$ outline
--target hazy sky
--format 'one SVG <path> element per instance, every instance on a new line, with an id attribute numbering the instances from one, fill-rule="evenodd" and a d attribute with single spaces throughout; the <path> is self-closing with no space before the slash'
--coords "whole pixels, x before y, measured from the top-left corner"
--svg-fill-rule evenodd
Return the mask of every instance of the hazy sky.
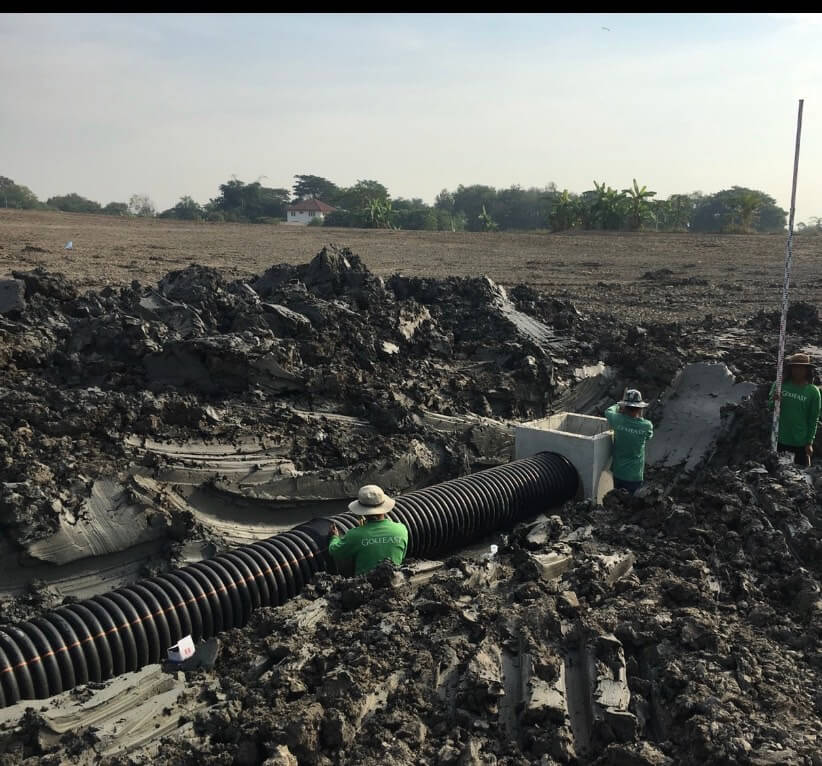
<path id="1" fill-rule="evenodd" d="M 294 173 L 315 173 L 346 186 L 365 177 L 385 182 L 393 196 L 421 196 L 431 203 L 440 189 L 464 183 L 544 185 L 551 181 L 577 192 L 591 187 L 595 178 L 622 189 L 635 177 L 661 195 L 698 190 L 711 192 L 736 184 L 763 189 L 787 209 L 790 191 L 797 98 L 806 98 L 797 220 L 822 213 L 822 16 L 813 14 L 709 15 L 379 15 L 108 16 L 1 15 L 0 25 L 0 173 L 29 186 L 42 198 L 72 190 L 102 202 L 127 199 L 134 192 L 147 192 L 162 210 L 186 193 L 205 203 L 232 174 L 248 182 L 263 176 L 265 185 L 291 187 Z"/>

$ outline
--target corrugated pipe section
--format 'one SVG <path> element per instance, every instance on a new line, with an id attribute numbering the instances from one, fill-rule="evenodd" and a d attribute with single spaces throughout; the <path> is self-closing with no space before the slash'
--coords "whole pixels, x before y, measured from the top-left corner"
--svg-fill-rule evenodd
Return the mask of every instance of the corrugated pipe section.
<path id="1" fill-rule="evenodd" d="M 63 606 L 21 624 L 0 626 L 0 707 L 25 699 L 45 698 L 85 683 L 101 681 L 163 659 L 167 649 L 189 633 L 197 641 L 246 624 L 252 611 L 263 606 L 276 606 L 296 596 L 315 573 L 332 567 L 327 554 L 327 532 L 332 521 L 344 532 L 357 524 L 357 516 L 347 513 L 328 519 L 318 519 L 266 540 L 225 552 L 210 560 L 192 564 L 91 599 Z M 406 525 L 409 531 L 408 557 L 428 557 L 470 543 L 575 496 L 578 483 L 577 473 L 566 459 L 554 453 L 541 454 L 400 496 L 389 517 Z"/>

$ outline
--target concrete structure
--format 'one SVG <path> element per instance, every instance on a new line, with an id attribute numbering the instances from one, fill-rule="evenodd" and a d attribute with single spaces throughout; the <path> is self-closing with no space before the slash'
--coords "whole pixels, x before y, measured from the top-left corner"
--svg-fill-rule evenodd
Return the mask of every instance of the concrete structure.
<path id="1" fill-rule="evenodd" d="M 288 206 L 286 213 L 286 222 L 296 224 L 307 224 L 313 220 L 318 220 L 322 221 L 328 213 L 335 212 L 335 208 L 319 200 L 313 199 L 300 201 Z"/>
<path id="2" fill-rule="evenodd" d="M 515 455 L 517 460 L 544 451 L 556 452 L 567 458 L 577 470 L 581 481 L 581 492 L 584 497 L 600 503 L 605 494 L 613 488 L 613 478 L 610 468 L 613 440 L 607 421 L 603 418 L 564 412 L 549 417 L 524 423 L 515 427 Z"/>

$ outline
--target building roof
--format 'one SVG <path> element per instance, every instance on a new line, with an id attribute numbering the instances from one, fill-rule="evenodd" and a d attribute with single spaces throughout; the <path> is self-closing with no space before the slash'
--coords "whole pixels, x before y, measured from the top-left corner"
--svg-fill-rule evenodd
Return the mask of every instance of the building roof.
<path id="1" fill-rule="evenodd" d="M 335 208 L 319 200 L 313 199 L 298 201 L 293 204 L 288 206 L 287 210 L 297 212 L 308 212 L 312 211 L 324 213 L 329 213 L 335 211 Z"/>

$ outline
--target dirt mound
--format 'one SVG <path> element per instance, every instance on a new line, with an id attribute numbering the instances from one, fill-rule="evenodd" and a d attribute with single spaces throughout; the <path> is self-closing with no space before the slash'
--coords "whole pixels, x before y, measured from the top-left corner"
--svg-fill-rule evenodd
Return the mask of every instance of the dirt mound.
<path id="1" fill-rule="evenodd" d="M 398 276 L 385 283 L 347 249 L 326 248 L 307 264 L 273 266 L 253 281 L 228 280 L 216 270 L 195 265 L 169 273 L 154 286 L 132 285 L 82 293 L 62 276 L 39 269 L 15 273 L 15 286 L 25 289 L 24 303 L 0 322 L 0 437 L 4 449 L 0 469 L 0 524 L 14 550 L 23 551 L 82 519 L 82 510 L 97 479 L 125 482 L 130 474 L 170 475 L 169 458 L 155 447 L 135 455 L 133 438 L 150 438 L 156 446 L 165 442 L 234 444 L 262 434 L 276 449 L 282 476 L 267 487 L 293 479 L 295 500 L 301 497 L 296 474 L 332 469 L 388 482 L 394 492 L 467 471 L 476 461 L 506 460 L 510 451 L 510 436 L 502 418 L 528 419 L 545 414 L 552 399 L 576 380 L 575 360 L 586 361 L 591 350 L 568 336 L 567 329 L 584 321 L 571 304 L 520 289 L 513 292 L 520 309 L 489 279 L 407 280 Z M 333 482 L 311 480 L 313 496 L 328 498 Z M 555 352 L 554 333 L 565 332 L 561 360 Z M 209 447 L 195 446 L 190 460 L 206 460 Z M 200 470 L 211 479 L 225 474 L 216 467 Z M 438 457 L 417 461 L 416 452 Z"/>
<path id="2" fill-rule="evenodd" d="M 818 583 L 820 573 L 819 506 L 815 490 L 792 468 L 750 463 L 738 470 L 707 471 L 699 482 L 668 495 L 656 487 L 634 498 L 614 492 L 598 510 L 585 503 L 569 504 L 556 516 L 539 518 L 498 539 L 501 551 L 493 558 L 452 557 L 444 562 L 396 571 L 387 565 L 361 578 L 318 577 L 299 598 L 278 609 L 260 610 L 247 628 L 224 634 L 215 669 L 189 672 L 183 707 L 197 702 L 199 712 L 155 746 L 153 759 L 170 763 L 415 764 L 419 763 L 496 764 L 556 763 L 631 764 L 814 763 L 820 738 L 819 654 L 822 607 Z M 58 757 L 70 741 L 44 746 L 47 721 L 31 720 L 2 744 L 18 757 Z M 74 755 L 108 747 L 89 727 L 71 732 Z"/>
<path id="3" fill-rule="evenodd" d="M 766 455 L 765 387 L 770 378 L 778 319 L 762 314 L 747 322 L 631 323 L 523 285 L 507 291 L 487 278 L 376 277 L 347 249 L 326 248 L 308 264 L 273 266 L 252 280 L 230 280 L 216 270 L 195 265 L 166 274 L 156 285 L 83 292 L 63 277 L 40 270 L 14 273 L 25 289 L 25 305 L 0 318 L 0 505 L 3 617 L 18 619 L 71 598 L 82 597 L 294 524 L 301 514 L 325 515 L 361 483 L 376 482 L 398 492 L 509 459 L 512 440 L 506 419 L 530 420 L 581 390 L 587 412 L 599 412 L 631 382 L 651 401 L 666 389 L 686 361 L 724 362 L 759 386 L 752 400 L 726 407 L 727 425 L 707 464 L 686 480 L 671 467 L 649 471 L 650 485 L 635 497 L 613 492 L 602 507 L 574 503 L 499 537 L 499 554 L 471 553 L 349 580 L 323 575 L 285 607 L 260 611 L 247 628 L 222 635 L 216 665 L 177 674 L 148 669 L 121 695 L 116 684 L 81 688 L 0 723 L 0 754 L 9 762 L 360 764 L 626 764 L 815 763 L 822 739 L 820 685 L 822 474 L 802 474 Z M 815 307 L 801 304 L 788 316 L 792 345 L 819 343 Z M 668 284 L 672 274 L 647 277 Z"/>
<path id="4" fill-rule="evenodd" d="M 795 330 L 807 332 L 818 331 L 820 320 L 817 306 L 801 301 L 789 303 L 787 315 L 787 321 Z M 749 326 L 763 330 L 779 330 L 780 311 L 768 312 L 762 310 L 748 321 Z"/>

